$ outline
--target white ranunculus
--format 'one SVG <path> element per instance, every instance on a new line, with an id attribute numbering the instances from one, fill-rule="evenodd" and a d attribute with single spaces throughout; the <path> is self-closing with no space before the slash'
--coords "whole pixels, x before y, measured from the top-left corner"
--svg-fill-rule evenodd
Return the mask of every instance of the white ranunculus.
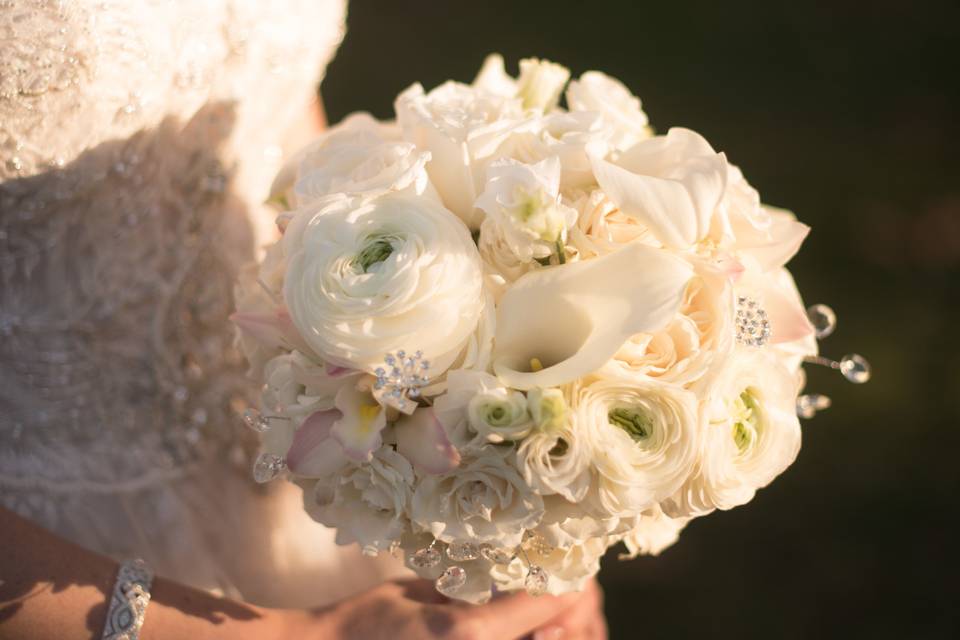
<path id="1" fill-rule="evenodd" d="M 801 433 L 796 411 L 797 379 L 768 349 L 740 348 L 723 365 L 722 371 L 704 391 L 705 417 L 703 440 L 696 472 L 673 497 L 663 504 L 665 512 L 673 518 L 703 514 L 715 508 L 728 509 L 744 504 L 752 499 L 756 490 L 767 485 L 793 462 L 799 452 Z"/>
<path id="2" fill-rule="evenodd" d="M 481 262 L 469 232 L 457 218 L 432 199 L 393 192 L 372 199 L 339 197 L 322 200 L 317 206 L 296 212 L 283 238 L 289 262 L 283 293 L 293 321 L 302 336 L 323 359 L 344 366 L 371 371 L 382 363 L 385 354 L 401 349 L 422 351 L 431 364 L 430 375 L 439 376 L 457 359 L 477 328 L 484 304 Z"/>
<path id="3" fill-rule="evenodd" d="M 665 515 L 658 504 L 646 511 L 639 517 L 637 525 L 622 539 L 629 553 L 621 555 L 619 559 L 632 559 L 640 555 L 648 555 L 657 556 L 664 550 L 678 541 L 680 533 L 690 520 L 685 518 L 673 519 Z"/>
<path id="4" fill-rule="evenodd" d="M 724 154 L 715 152 L 703 137 L 687 129 L 673 128 L 664 136 L 658 136 L 634 145 L 610 161 L 597 154 L 591 155 L 595 175 L 600 186 L 623 213 L 635 218 L 666 246 L 681 249 L 689 248 L 708 236 L 716 212 L 724 196 L 727 177 L 727 163 Z"/>
<path id="5" fill-rule="evenodd" d="M 472 229 L 478 229 L 483 217 L 474 206 L 477 196 L 482 189 L 486 164 L 505 139 L 516 132 L 536 130 L 539 126 L 537 118 L 525 115 L 521 100 L 514 97 L 505 97 L 481 88 L 448 81 L 426 94 L 421 85 L 415 84 L 399 95 L 395 103 L 395 111 L 405 139 L 432 155 L 426 167 L 431 180 L 444 204 Z"/>
<path id="6" fill-rule="evenodd" d="M 488 450 L 480 457 L 465 461 L 451 474 L 427 476 L 421 479 L 412 499 L 410 515 L 412 521 L 444 542 L 461 541 L 479 543 L 487 542 L 510 548 L 520 543 L 524 530 L 535 527 L 543 514 L 543 500 L 528 487 L 509 458 L 513 452 Z"/>
<path id="7" fill-rule="evenodd" d="M 377 121 L 366 113 L 355 113 L 328 130 L 317 140 L 294 155 L 280 172 L 271 190 L 274 198 L 283 197 L 289 207 L 301 207 L 323 197 L 336 193 L 356 194 L 360 193 L 375 194 L 395 190 L 410 190 L 418 194 L 424 193 L 429 187 L 425 166 L 431 154 L 417 149 L 414 144 L 401 140 L 398 128 Z"/>
<path id="8" fill-rule="evenodd" d="M 677 386 L 638 378 L 610 378 L 596 380 L 583 387 L 578 394 L 576 410 L 580 428 L 591 430 L 593 443 L 592 464 L 595 469 L 600 504 L 611 515 L 637 514 L 673 494 L 689 478 L 697 458 L 700 435 L 697 400 L 694 394 Z"/>
<path id="9" fill-rule="evenodd" d="M 365 553 L 372 554 L 387 550 L 394 541 L 399 541 L 407 526 L 406 512 L 413 492 L 415 477 L 412 466 L 405 458 L 388 446 L 377 450 L 368 463 L 348 468 L 337 477 L 318 481 L 312 489 L 304 491 L 304 503 L 307 512 L 320 523 L 337 529 L 336 543 L 343 544 L 357 542 Z"/>
<path id="10" fill-rule="evenodd" d="M 571 112 L 599 112 L 608 124 L 612 143 L 616 149 L 624 149 L 652 135 L 646 115 L 641 108 L 640 100 L 631 93 L 621 82 L 601 72 L 591 71 L 585 73 L 577 80 L 571 81 L 566 93 L 568 106 Z"/>
<path id="11" fill-rule="evenodd" d="M 481 225 L 480 245 L 489 244 L 494 236 L 503 238 L 507 246 L 520 262 L 529 262 L 563 252 L 568 230 L 576 221 L 577 212 L 561 202 L 559 191 L 561 166 L 558 158 L 554 156 L 532 165 L 524 164 L 511 159 L 502 159 L 491 163 L 487 171 L 486 187 L 475 205 L 488 215 Z"/>
<path id="12" fill-rule="evenodd" d="M 590 485 L 590 458 L 593 453 L 589 433 L 576 424 L 576 419 L 563 403 L 564 416 L 551 418 L 548 428 L 538 428 L 520 442 L 516 456 L 516 461 L 528 485 L 541 495 L 558 494 L 569 501 L 576 502 L 582 500 Z M 548 411 L 553 417 L 558 411 Z M 531 390 L 531 395 L 540 390 Z"/>

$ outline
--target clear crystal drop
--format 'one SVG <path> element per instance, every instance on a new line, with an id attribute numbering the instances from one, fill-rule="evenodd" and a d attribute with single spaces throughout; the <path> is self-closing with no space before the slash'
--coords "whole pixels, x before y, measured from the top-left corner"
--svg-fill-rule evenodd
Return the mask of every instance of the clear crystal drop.
<path id="1" fill-rule="evenodd" d="M 446 552 L 448 557 L 455 562 L 463 562 L 478 559 L 479 553 L 477 546 L 470 543 L 458 542 L 454 542 L 447 547 Z"/>
<path id="2" fill-rule="evenodd" d="M 244 423 L 250 428 L 258 433 L 262 433 L 268 430 L 270 426 L 268 419 L 262 415 L 259 411 L 253 408 L 249 408 L 244 411 L 242 418 Z"/>
<path id="3" fill-rule="evenodd" d="M 814 417 L 818 411 L 824 410 L 830 407 L 832 403 L 830 398 L 821 394 L 808 394 L 797 397 L 797 412 L 798 416 L 805 419 L 809 419 Z"/>
<path id="4" fill-rule="evenodd" d="M 414 553 L 410 561 L 413 566 L 421 569 L 435 567 L 441 560 L 441 554 L 435 547 L 426 547 Z"/>
<path id="5" fill-rule="evenodd" d="M 278 455 L 264 452 L 260 454 L 254 463 L 253 474 L 255 481 L 259 483 L 265 483 L 270 481 L 277 477 L 286 467 L 283 457 Z"/>
<path id="6" fill-rule="evenodd" d="M 485 543 L 485 544 L 480 545 L 479 550 L 481 556 L 493 564 L 502 565 L 509 564 L 512 560 L 514 556 L 506 551 Z"/>
<path id="7" fill-rule="evenodd" d="M 436 580 L 435 584 L 436 590 L 445 595 L 452 595 L 462 588 L 466 581 L 466 572 L 462 567 L 456 566 L 450 566 Z"/>
<path id="8" fill-rule="evenodd" d="M 858 354 L 850 354 L 843 357 L 840 362 L 840 371 L 849 381 L 858 384 L 867 382 L 870 378 L 871 374 L 871 369 L 867 360 Z"/>
<path id="9" fill-rule="evenodd" d="M 815 304 L 807 309 L 807 316 L 815 330 L 815 334 L 818 339 L 822 339 L 832 334 L 836 327 L 837 321 L 835 312 L 828 306 L 824 304 Z"/>
<path id="10" fill-rule="evenodd" d="M 549 577 L 545 570 L 541 567 L 537 565 L 531 565 L 527 573 L 525 580 L 525 589 L 530 595 L 537 596 L 543 595 L 547 589 Z"/>

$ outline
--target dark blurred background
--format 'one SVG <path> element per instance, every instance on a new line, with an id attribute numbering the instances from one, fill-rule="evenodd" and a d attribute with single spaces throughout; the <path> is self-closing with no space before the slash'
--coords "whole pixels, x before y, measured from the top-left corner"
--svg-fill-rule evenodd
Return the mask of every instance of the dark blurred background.
<path id="1" fill-rule="evenodd" d="M 790 266 L 807 301 L 829 303 L 840 317 L 837 331 L 820 345 L 826 355 L 862 352 L 874 365 L 874 378 L 867 386 L 850 386 L 836 372 L 810 370 L 808 388 L 831 395 L 835 407 L 804 423 L 804 445 L 797 463 L 746 507 L 693 521 L 676 545 L 659 557 L 619 563 L 611 551 L 601 573 L 613 638 L 960 638 L 956 503 L 960 472 L 960 239 L 960 3 L 941 1 L 726 2 L 390 1 L 353 0 L 346 40 L 321 89 L 331 123 L 358 109 L 393 118 L 392 97 L 416 80 L 430 88 L 449 78 L 470 82 L 487 52 L 502 52 L 512 73 L 521 57 L 542 56 L 570 67 L 574 75 L 596 68 L 619 78 L 638 95 L 658 132 L 679 124 L 701 132 L 743 170 L 766 202 L 794 210 L 814 231 Z"/>

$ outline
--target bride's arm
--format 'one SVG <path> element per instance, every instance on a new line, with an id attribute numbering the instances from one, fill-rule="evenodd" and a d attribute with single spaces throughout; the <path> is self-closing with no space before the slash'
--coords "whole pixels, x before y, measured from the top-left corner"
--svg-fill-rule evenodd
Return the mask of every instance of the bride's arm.
<path id="1" fill-rule="evenodd" d="M 154 582 L 140 637 L 144 640 L 290 639 L 319 640 L 388 638 L 392 640 L 432 639 L 467 640 L 518 638 L 539 629 L 547 633 L 561 627 L 565 638 L 605 638 L 600 591 L 594 583 L 583 593 L 534 598 L 523 594 L 505 596 L 481 607 L 448 603 L 427 581 L 394 581 L 321 609 L 310 611 L 270 609 L 214 596 L 159 577 Z M 99 638 L 106 618 L 106 604 L 115 582 L 118 563 L 85 550 L 54 535 L 0 507 L 0 640 L 19 638 L 39 640 L 65 640 Z"/>
<path id="2" fill-rule="evenodd" d="M 33 638 L 37 640 L 63 640 L 99 638 L 106 618 L 106 605 L 116 579 L 118 563 L 67 542 L 5 509 L 0 509 L 0 638 Z M 162 578 L 156 578 L 151 589 L 151 598 L 140 637 L 144 640 L 161 640 L 177 638 L 215 639 L 220 638 L 284 638 L 287 623 L 292 621 L 282 612 L 216 597 Z"/>

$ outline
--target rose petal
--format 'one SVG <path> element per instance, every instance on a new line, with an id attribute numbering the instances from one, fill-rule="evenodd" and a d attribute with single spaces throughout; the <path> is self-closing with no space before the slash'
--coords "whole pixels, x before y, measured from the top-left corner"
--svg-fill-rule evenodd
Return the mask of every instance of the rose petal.
<path id="1" fill-rule="evenodd" d="M 429 474 L 439 474 L 446 473 L 457 467 L 460 462 L 460 454 L 449 440 L 443 426 L 437 418 L 432 408 L 420 408 L 411 415 L 403 417 L 396 423 L 397 450 L 421 472 Z"/>
<path id="2" fill-rule="evenodd" d="M 341 411 L 334 409 L 312 413 L 297 430 L 286 456 L 287 465 L 291 471 L 300 476 L 309 477 L 321 477 L 337 472 L 347 461 L 340 445 L 330 437 L 332 425 L 342 417 Z"/>

